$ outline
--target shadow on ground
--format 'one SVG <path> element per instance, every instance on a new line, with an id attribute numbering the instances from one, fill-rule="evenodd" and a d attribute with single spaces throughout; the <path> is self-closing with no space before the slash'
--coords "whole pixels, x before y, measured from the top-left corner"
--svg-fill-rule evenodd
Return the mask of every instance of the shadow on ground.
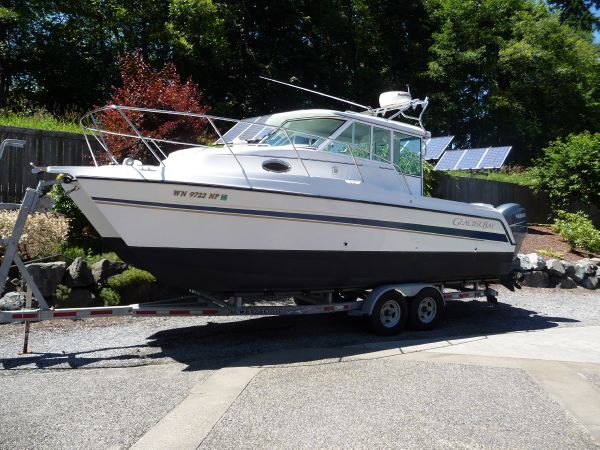
<path id="1" fill-rule="evenodd" d="M 147 346 L 141 345 L 100 348 L 83 352 L 30 354 L 2 360 L 3 369 L 17 369 L 22 366 L 34 365 L 41 369 L 62 368 L 66 365 L 71 368 L 95 367 L 100 363 L 109 363 L 110 367 L 144 365 L 173 360 L 187 365 L 186 370 L 214 370 L 241 360 L 243 365 L 260 364 L 262 354 L 271 353 L 268 364 L 282 364 L 348 356 L 365 352 L 365 348 L 359 348 L 359 344 L 376 343 L 379 350 L 420 343 L 434 343 L 462 337 L 485 336 L 509 332 L 538 330 L 556 327 L 559 323 L 579 321 L 570 318 L 541 316 L 536 312 L 500 303 L 493 305 L 483 301 L 449 301 L 442 322 L 432 331 L 406 331 L 399 335 L 388 338 L 374 336 L 367 331 L 362 319 L 341 314 L 280 317 L 263 317 L 231 322 L 211 322 L 202 325 L 164 330 L 149 336 Z"/>

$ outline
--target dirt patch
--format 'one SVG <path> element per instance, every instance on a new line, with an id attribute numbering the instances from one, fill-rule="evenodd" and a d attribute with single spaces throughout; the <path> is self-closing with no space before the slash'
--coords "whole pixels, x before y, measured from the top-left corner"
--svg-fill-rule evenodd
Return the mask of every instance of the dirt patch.
<path id="1" fill-rule="evenodd" d="M 536 252 L 540 250 L 548 250 L 564 254 L 560 258 L 565 260 L 574 262 L 586 257 L 593 257 L 599 255 L 586 252 L 582 252 L 571 250 L 569 244 L 565 242 L 561 236 L 548 227 L 540 226 L 529 226 L 527 235 L 519 252 L 526 254 Z M 547 259 L 553 257 L 544 255 Z"/>

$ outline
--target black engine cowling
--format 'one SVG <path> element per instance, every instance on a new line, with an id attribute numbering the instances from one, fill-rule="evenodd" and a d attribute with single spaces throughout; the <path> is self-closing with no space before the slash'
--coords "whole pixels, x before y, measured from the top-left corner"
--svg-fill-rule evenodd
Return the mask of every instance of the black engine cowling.
<path id="1" fill-rule="evenodd" d="M 527 233 L 527 228 L 526 211 L 521 205 L 514 203 L 509 203 L 498 206 L 496 209 L 502 213 L 511 229 L 516 245 L 515 254 L 518 252 Z"/>

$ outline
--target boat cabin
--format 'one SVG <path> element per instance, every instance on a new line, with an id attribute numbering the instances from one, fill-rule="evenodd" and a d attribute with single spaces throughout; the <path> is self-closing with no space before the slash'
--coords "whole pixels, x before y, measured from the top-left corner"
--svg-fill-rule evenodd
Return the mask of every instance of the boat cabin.
<path id="1" fill-rule="evenodd" d="M 247 119 L 246 126 L 238 127 L 237 131 L 226 133 L 223 138 L 228 145 L 241 146 L 252 144 L 265 148 L 278 148 L 292 150 L 311 150 L 321 152 L 327 152 L 351 159 L 362 168 L 362 175 L 369 175 L 370 168 L 383 168 L 381 163 L 387 163 L 393 167 L 408 186 L 411 194 L 422 195 L 422 141 L 429 134 L 421 128 L 404 123 L 362 113 L 318 109 L 295 111 Z M 371 161 L 376 164 L 368 164 L 365 160 Z M 309 155 L 307 160 L 315 160 Z M 397 174 L 394 181 L 398 182 Z"/>

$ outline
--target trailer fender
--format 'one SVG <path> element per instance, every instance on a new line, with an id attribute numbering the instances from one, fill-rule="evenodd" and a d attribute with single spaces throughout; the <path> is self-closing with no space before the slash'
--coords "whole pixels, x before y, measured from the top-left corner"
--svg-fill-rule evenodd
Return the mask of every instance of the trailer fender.
<path id="1" fill-rule="evenodd" d="M 385 293 L 391 290 L 395 290 L 402 294 L 405 297 L 412 297 L 418 294 L 423 288 L 433 288 L 439 291 L 443 294 L 439 287 L 431 284 L 423 283 L 406 283 L 402 284 L 392 284 L 380 286 L 371 291 L 364 302 L 361 311 L 362 315 L 371 316 L 376 301 Z"/>

